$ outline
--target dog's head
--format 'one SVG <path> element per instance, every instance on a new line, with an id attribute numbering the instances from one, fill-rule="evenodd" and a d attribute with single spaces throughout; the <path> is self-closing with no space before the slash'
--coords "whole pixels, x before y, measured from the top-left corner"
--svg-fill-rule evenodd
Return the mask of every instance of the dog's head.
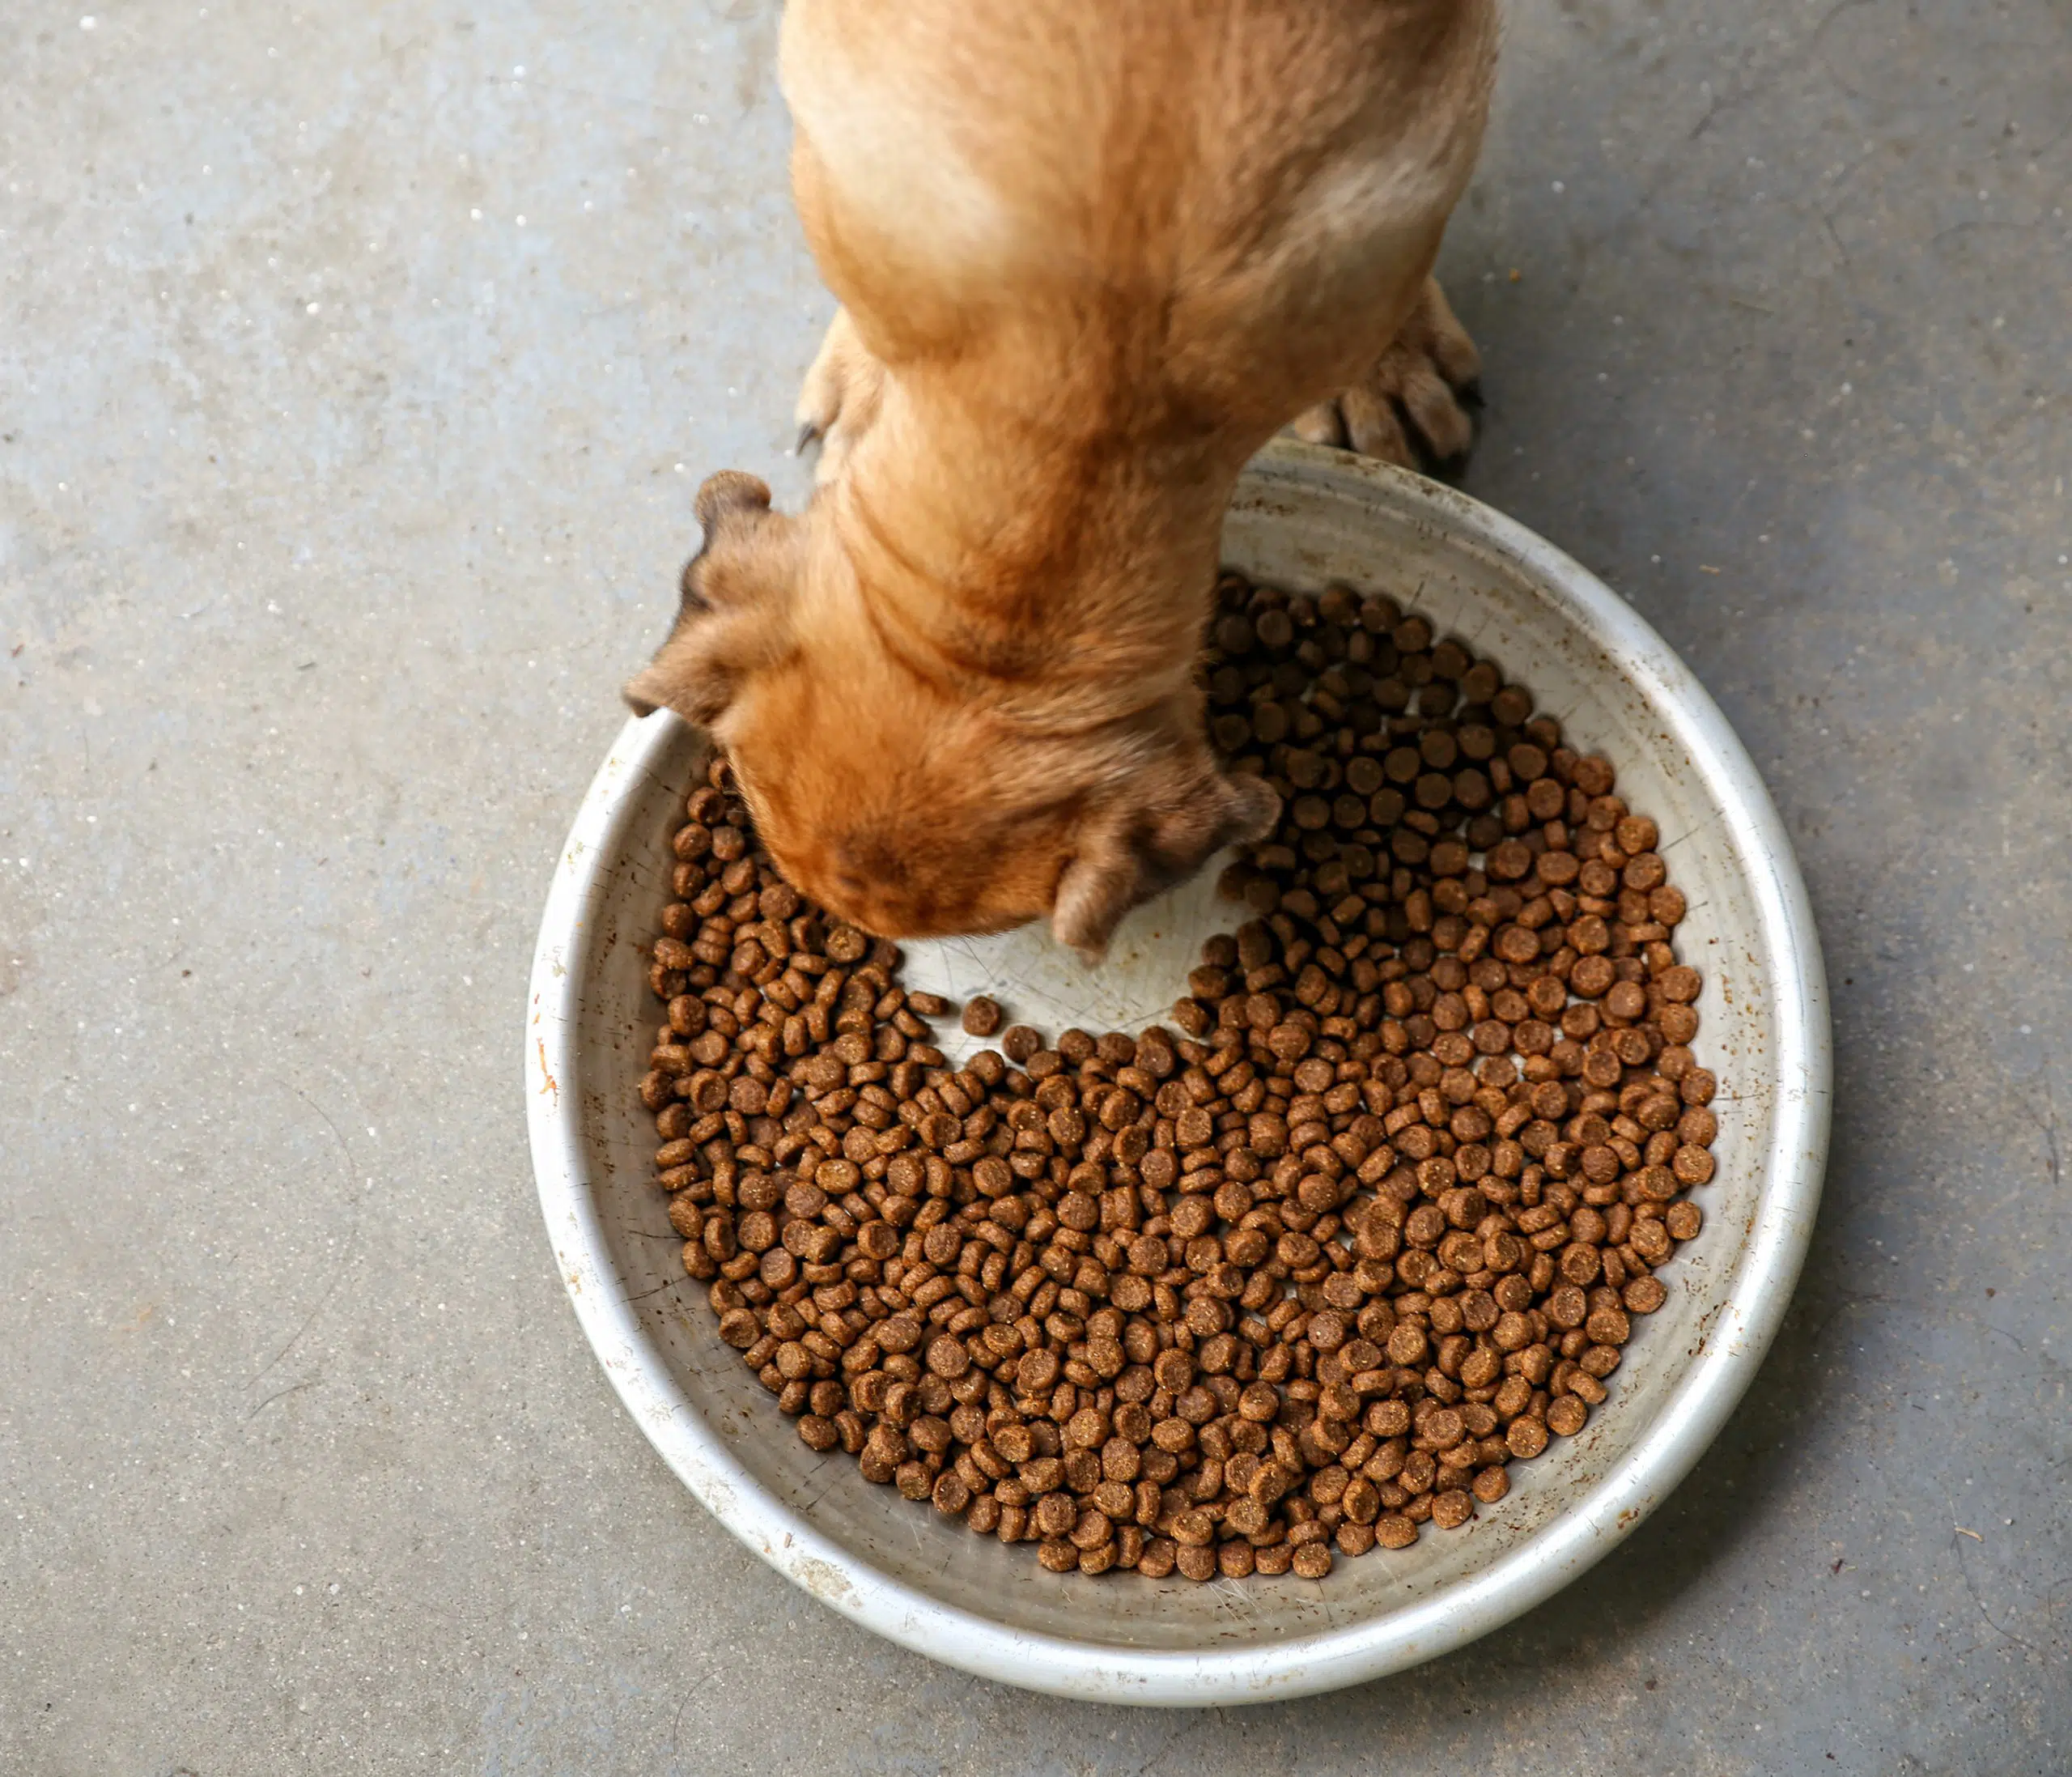
<path id="1" fill-rule="evenodd" d="M 1199 696 L 1185 692 L 1116 722 L 1075 733 L 1034 729 L 933 678 L 891 648 L 854 597 L 831 591 L 809 521 L 772 512 L 763 483 L 731 472 L 709 478 L 697 497 L 705 543 L 683 574 L 683 602 L 673 634 L 626 693 L 637 713 L 665 706 L 710 730 L 727 750 L 766 846 L 792 883 L 833 914 L 895 939 L 999 931 L 1047 916 L 1057 940 L 1095 959 L 1128 909 L 1190 876 L 1220 848 L 1261 838 L 1278 818 L 1279 798 L 1259 779 L 1225 774 L 1208 746 Z"/>

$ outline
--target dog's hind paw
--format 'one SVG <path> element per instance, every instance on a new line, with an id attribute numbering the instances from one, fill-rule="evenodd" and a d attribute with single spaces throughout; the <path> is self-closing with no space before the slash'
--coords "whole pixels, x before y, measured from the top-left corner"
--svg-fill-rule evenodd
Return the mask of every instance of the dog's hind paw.
<path id="1" fill-rule="evenodd" d="M 1294 420 L 1289 431 L 1307 441 L 1344 448 L 1424 473 L 1451 476 L 1464 466 L 1475 440 L 1480 362 L 1475 346 L 1454 316 L 1436 280 L 1429 278 L 1404 326 L 1365 376 L 1334 398 L 1310 409 Z"/>

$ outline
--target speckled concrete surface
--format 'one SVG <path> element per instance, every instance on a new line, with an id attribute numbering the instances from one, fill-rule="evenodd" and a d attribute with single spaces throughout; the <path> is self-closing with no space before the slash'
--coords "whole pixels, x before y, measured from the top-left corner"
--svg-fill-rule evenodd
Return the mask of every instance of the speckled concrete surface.
<path id="1" fill-rule="evenodd" d="M 1517 1626 L 1423 1673 L 1299 1706 L 1178 1715 L 1085 1709 L 970 1681 L 883 1646 L 789 1590 L 705 1518 L 617 1409 L 566 1307 L 538 1226 L 522 1138 L 514 1038 L 547 862 L 620 715 L 614 687 L 663 631 L 698 474 L 731 464 L 798 481 L 783 455 L 792 388 L 827 312 L 788 210 L 768 1 L 265 6 L 243 0 L 76 10 L 17 0 L 0 61 L 0 1770 L 41 1777 L 411 1771 L 512 1773 L 1348 1771 L 2057 1774 L 2072 1767 L 2072 1319 L 2063 1257 L 2072 1082 L 2066 1031 L 2072 756 L 2072 38 L 2053 2 L 1563 0 L 1515 15 L 1494 138 L 1445 264 L 1488 359 L 1488 428 L 1468 485 L 1604 573 L 1693 661 L 1751 745 L 1802 851 L 1836 989 L 1839 1101 L 1828 1201 L 1795 1312 L 1754 1392 L 1702 1469 L 1613 1559 Z"/>

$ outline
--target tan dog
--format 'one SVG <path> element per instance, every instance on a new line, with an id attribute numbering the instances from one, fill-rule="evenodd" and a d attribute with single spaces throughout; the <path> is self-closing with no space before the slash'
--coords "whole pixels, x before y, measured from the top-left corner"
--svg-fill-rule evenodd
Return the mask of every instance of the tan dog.
<path id="1" fill-rule="evenodd" d="M 818 267 L 844 304 L 806 381 L 800 416 L 823 446 L 816 494 L 800 517 L 773 512 L 762 483 L 728 472 L 699 490 L 704 548 L 686 570 L 677 627 L 626 694 L 637 711 L 665 705 L 711 729 L 729 752 L 766 845 L 795 885 L 837 914 L 892 937 L 1000 929 L 1048 914 L 1058 939 L 1096 956 L 1128 908 L 1273 825 L 1278 799 L 1263 783 L 1224 775 L 1208 748 L 1194 666 L 1210 605 L 1223 508 L 1246 458 L 1281 427 L 1407 461 L 1403 414 L 1438 457 L 1464 450 L 1471 428 L 1455 394 L 1475 375 L 1475 354 L 1428 274 L 1481 137 L 1496 46 L 1493 0 L 791 0 L 783 20 L 781 78 L 795 119 L 794 194 Z"/>

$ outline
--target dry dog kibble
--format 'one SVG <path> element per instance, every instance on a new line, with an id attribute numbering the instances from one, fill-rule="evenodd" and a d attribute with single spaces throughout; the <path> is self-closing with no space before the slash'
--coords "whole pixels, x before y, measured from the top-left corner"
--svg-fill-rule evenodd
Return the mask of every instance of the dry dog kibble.
<path id="1" fill-rule="evenodd" d="M 1042 1035 L 1030 1027 L 1017 1026 L 1009 1029 L 1001 1039 L 1001 1049 L 1008 1059 L 1019 1065 L 1025 1065 L 1043 1046 Z"/>
<path id="2" fill-rule="evenodd" d="M 1388 600 L 1335 589 L 1313 601 L 1226 576 L 1204 674 L 1214 736 L 1235 770 L 1262 775 L 1284 798 L 1281 826 L 1225 875 L 1234 929 L 1208 939 L 1166 1027 L 1130 1034 L 1015 1027 L 983 996 L 962 1008 L 965 1030 L 1000 1044 L 954 1068 L 931 1039 L 949 1002 L 902 987 L 898 948 L 829 919 L 781 880 L 720 760 L 689 800 L 648 981 L 664 1010 L 639 1096 L 656 1118 L 657 1174 L 687 1273 L 704 1286 L 720 1339 L 736 1348 L 813 1450 L 853 1459 L 864 1477 L 1004 1543 L 1028 1542 L 1050 1571 L 1322 1580 L 1335 1558 L 1411 1547 L 1425 1523 L 1454 1528 L 1508 1497 L 1510 1469 L 1584 1428 L 1668 1287 L 1659 1273 L 1704 1222 L 1688 1192 L 1712 1180 L 1717 1082 L 1694 1056 L 1701 980 L 1673 948 L 1687 903 L 1667 876 L 1655 823 L 1624 802 L 1610 762 L 1576 751 L 1522 687 Z"/>

